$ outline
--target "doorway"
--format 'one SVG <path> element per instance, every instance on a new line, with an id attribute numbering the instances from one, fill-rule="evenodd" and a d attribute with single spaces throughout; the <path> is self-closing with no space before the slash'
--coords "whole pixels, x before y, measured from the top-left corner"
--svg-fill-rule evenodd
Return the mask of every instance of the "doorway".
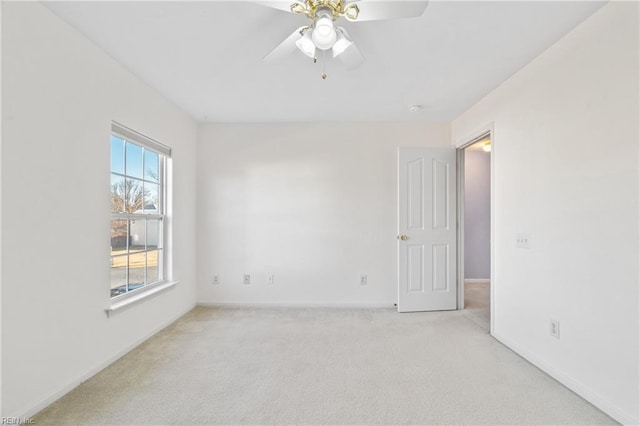
<path id="1" fill-rule="evenodd" d="M 486 132 L 458 149 L 458 192 L 459 208 L 458 212 L 459 234 L 458 238 L 459 250 L 459 307 L 467 317 L 487 331 L 491 332 L 491 246 L 491 197 L 492 157 L 493 145 L 490 132 Z"/>

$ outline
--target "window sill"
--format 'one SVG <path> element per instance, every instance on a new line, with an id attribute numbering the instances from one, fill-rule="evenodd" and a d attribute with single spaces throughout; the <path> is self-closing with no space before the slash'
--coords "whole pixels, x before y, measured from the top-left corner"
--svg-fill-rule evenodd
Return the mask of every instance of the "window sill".
<path id="1" fill-rule="evenodd" d="M 113 301 L 105 311 L 108 318 L 113 313 L 135 303 L 139 302 L 165 290 L 175 286 L 180 282 L 178 281 L 170 281 L 164 283 L 155 285 L 150 288 L 142 290 L 138 293 L 126 298 L 121 300 Z"/>

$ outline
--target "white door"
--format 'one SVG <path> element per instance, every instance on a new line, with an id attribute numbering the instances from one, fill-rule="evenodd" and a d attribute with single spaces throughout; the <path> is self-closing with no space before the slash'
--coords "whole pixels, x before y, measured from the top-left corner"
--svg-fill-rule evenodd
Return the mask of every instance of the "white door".
<path id="1" fill-rule="evenodd" d="M 399 148 L 398 157 L 399 188 L 398 209 L 398 312 L 446 310 L 456 309 L 457 282 L 456 277 L 456 190 L 455 179 L 456 173 L 455 150 L 443 148 Z"/>

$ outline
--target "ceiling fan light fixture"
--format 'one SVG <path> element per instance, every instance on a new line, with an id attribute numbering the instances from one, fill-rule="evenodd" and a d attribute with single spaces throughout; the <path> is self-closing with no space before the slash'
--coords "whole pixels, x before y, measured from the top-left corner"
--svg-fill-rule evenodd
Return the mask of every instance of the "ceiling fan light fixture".
<path id="1" fill-rule="evenodd" d="M 326 50 L 332 48 L 337 39 L 337 35 L 333 23 L 333 19 L 329 10 L 320 10 L 317 15 L 317 17 L 311 37 L 316 47 L 322 50 Z"/>
<path id="2" fill-rule="evenodd" d="M 308 27 L 302 31 L 302 36 L 296 41 L 296 45 L 299 49 L 301 51 L 307 56 L 311 58 L 315 57 L 316 50 L 316 46 L 312 38 L 311 32 Z"/>
<path id="3" fill-rule="evenodd" d="M 337 28 L 337 37 L 336 41 L 333 46 L 332 50 L 334 58 L 341 54 L 350 47 L 353 43 L 347 36 L 342 28 Z"/>

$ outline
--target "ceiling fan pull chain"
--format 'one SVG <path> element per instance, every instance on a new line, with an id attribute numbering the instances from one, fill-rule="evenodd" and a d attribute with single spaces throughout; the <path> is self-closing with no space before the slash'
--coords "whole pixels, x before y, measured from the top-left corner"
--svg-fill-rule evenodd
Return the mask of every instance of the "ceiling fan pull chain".
<path id="1" fill-rule="evenodd" d="M 322 65 L 323 71 L 321 76 L 323 80 L 325 80 L 327 79 L 326 68 L 326 50 L 323 50 L 322 53 Z"/>

